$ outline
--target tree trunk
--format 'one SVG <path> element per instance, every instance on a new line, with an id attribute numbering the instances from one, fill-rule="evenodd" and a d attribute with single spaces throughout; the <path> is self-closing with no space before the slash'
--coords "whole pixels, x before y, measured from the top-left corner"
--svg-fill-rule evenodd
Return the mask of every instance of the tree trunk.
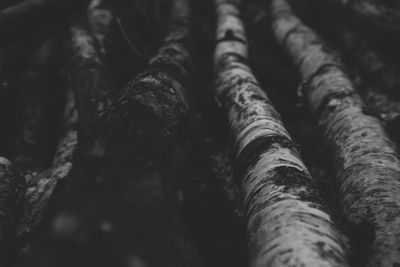
<path id="1" fill-rule="evenodd" d="M 393 266 L 400 263 L 400 196 L 400 164 L 398 155 L 378 119 L 369 114 L 343 68 L 339 58 L 334 55 L 326 46 L 321 39 L 317 36 L 294 15 L 289 5 L 283 0 L 273 0 L 271 8 L 273 19 L 273 28 L 276 38 L 286 50 L 304 80 L 303 87 L 312 114 L 315 118 L 326 143 L 333 153 L 344 212 L 350 224 L 354 225 L 353 240 L 360 266 Z"/>
<path id="2" fill-rule="evenodd" d="M 261 88 L 247 63 L 248 59 L 247 42 L 244 26 L 239 18 L 239 12 L 236 3 L 226 0 L 216 0 L 218 26 L 217 31 L 217 43 L 214 60 L 216 71 L 215 89 L 218 101 L 227 114 L 234 141 L 239 174 L 241 178 L 245 209 L 248 220 L 248 232 L 251 266 L 347 266 L 347 246 L 346 239 L 336 226 L 315 185 L 294 144 L 282 123 L 279 115 L 265 93 Z"/>

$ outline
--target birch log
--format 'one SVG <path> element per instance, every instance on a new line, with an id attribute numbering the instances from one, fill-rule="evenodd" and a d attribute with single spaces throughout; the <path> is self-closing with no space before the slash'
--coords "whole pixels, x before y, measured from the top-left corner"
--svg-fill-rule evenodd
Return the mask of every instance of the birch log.
<path id="1" fill-rule="evenodd" d="M 316 120 L 326 144 L 332 151 L 337 171 L 337 180 L 339 184 L 344 214 L 362 239 L 355 249 L 360 253 L 358 256 L 362 266 L 397 266 L 400 262 L 400 161 L 393 144 L 389 139 L 378 119 L 370 115 L 345 72 L 339 59 L 331 52 L 320 38 L 297 18 L 285 0 L 273 0 L 271 8 L 273 22 L 272 26 L 276 38 L 285 49 L 300 73 L 304 81 L 304 91 L 312 114 Z"/>
<path id="2" fill-rule="evenodd" d="M 216 0 L 217 20 L 217 43 L 214 60 L 216 72 L 215 91 L 219 102 L 227 114 L 234 141 L 239 174 L 242 179 L 242 186 L 245 210 L 248 220 L 247 230 L 248 234 L 251 266 L 255 267 L 268 266 L 347 266 L 347 246 L 346 239 L 338 229 L 322 200 L 307 169 L 300 158 L 298 151 L 281 121 L 280 116 L 257 81 L 248 65 L 248 46 L 244 26 L 240 19 L 236 1 Z"/>

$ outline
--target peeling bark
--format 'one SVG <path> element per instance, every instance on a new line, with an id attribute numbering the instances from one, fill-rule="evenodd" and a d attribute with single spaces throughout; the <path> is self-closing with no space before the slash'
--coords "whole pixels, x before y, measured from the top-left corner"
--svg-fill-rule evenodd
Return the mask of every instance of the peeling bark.
<path id="1" fill-rule="evenodd" d="M 227 114 L 234 142 L 238 173 L 241 178 L 245 212 L 248 220 L 247 231 L 249 242 L 251 266 L 347 266 L 347 244 L 346 239 L 336 226 L 316 187 L 294 144 L 282 123 L 280 116 L 257 81 L 248 65 L 248 45 L 244 27 L 240 19 L 236 1 L 216 0 L 216 5 L 218 26 L 217 31 L 217 43 L 214 60 L 216 71 L 215 89 L 218 101 Z"/>
<path id="2" fill-rule="evenodd" d="M 350 225 L 354 226 L 352 240 L 357 243 L 354 247 L 356 254 L 356 264 L 363 266 L 394 266 L 400 263 L 400 197 L 400 161 L 393 144 L 389 139 L 378 119 L 370 114 L 354 88 L 345 71 L 339 58 L 331 51 L 327 47 L 319 37 L 296 17 L 288 4 L 283 0 L 273 0 L 271 8 L 273 19 L 273 30 L 278 41 L 286 50 L 304 80 L 303 87 L 311 113 L 317 122 L 326 144 L 332 151 L 337 172 L 337 180 L 339 184 L 343 211 L 347 218 Z"/>

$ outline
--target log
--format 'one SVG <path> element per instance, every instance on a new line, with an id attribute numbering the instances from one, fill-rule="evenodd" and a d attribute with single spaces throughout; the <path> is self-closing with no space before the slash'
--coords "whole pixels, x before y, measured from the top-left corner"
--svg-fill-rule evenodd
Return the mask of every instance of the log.
<path id="1" fill-rule="evenodd" d="M 353 248 L 356 254 L 354 264 L 362 266 L 395 266 L 400 263 L 400 256 L 398 252 L 400 248 L 400 182 L 398 178 L 400 174 L 400 164 L 399 157 L 393 144 L 389 139 L 378 119 L 369 113 L 343 68 L 341 61 L 313 31 L 302 23 L 296 16 L 285 0 L 273 0 L 271 7 L 273 20 L 272 27 L 276 38 L 288 54 L 304 80 L 303 85 L 304 91 L 310 111 L 316 122 L 327 146 L 331 150 L 337 172 L 337 181 L 339 185 L 343 212 L 354 231 L 352 236 Z"/>
<path id="2" fill-rule="evenodd" d="M 217 43 L 214 60 L 216 77 L 215 88 L 218 102 L 223 108 L 228 118 L 233 139 L 237 165 L 237 171 L 240 176 L 247 222 L 247 231 L 250 253 L 250 266 L 347 266 L 347 246 L 346 239 L 335 224 L 331 215 L 318 192 L 313 180 L 301 159 L 295 145 L 285 128 L 278 113 L 254 76 L 248 64 L 248 44 L 244 27 L 239 17 L 238 2 L 225 0 L 216 0 L 217 20 Z"/>

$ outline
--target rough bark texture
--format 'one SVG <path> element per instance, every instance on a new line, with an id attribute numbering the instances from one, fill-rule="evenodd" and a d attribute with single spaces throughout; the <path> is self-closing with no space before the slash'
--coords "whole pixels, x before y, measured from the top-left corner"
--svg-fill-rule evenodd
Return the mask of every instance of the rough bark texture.
<path id="1" fill-rule="evenodd" d="M 304 80 L 303 87 L 311 112 L 315 118 L 326 143 L 333 153 L 342 200 L 343 211 L 353 229 L 353 242 L 357 243 L 354 248 L 358 258 L 358 264 L 365 266 L 395 266 L 400 263 L 400 164 L 398 155 L 378 119 L 369 114 L 345 72 L 340 61 L 326 46 L 321 39 L 317 36 L 294 15 L 289 5 L 283 0 L 273 0 L 271 8 L 273 19 L 273 29 L 277 39 L 289 54 Z"/>
<path id="2" fill-rule="evenodd" d="M 247 63 L 248 57 L 246 33 L 240 19 L 236 1 L 216 0 L 216 5 L 218 26 L 217 31 L 217 46 L 215 52 L 216 81 L 215 83 L 217 98 L 227 115 L 234 140 L 239 175 L 242 180 L 242 187 L 245 209 L 248 221 L 248 232 L 251 266 L 347 266 L 347 240 L 337 228 L 322 201 L 308 171 L 301 160 L 298 151 L 282 123 L 279 115 L 258 83 Z"/>

